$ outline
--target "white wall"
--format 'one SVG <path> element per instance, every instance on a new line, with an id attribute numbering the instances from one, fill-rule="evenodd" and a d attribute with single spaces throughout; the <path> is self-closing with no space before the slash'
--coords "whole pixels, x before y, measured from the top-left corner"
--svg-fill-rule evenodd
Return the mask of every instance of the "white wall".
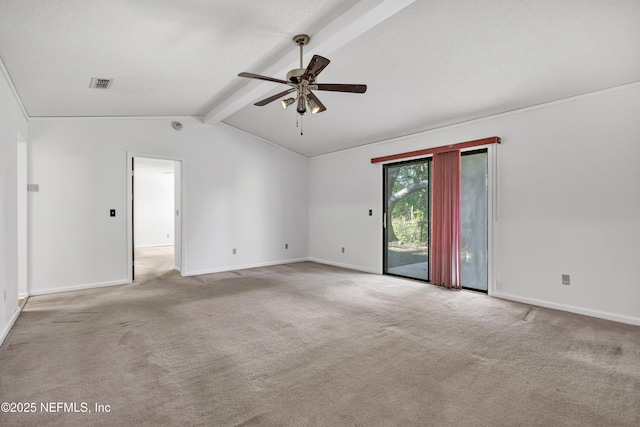
<path id="1" fill-rule="evenodd" d="M 170 160 L 155 159 L 140 157 L 135 157 L 134 204 L 135 213 L 134 218 L 134 241 L 136 247 L 143 247 L 167 245 L 174 245 L 175 216 L 174 211 L 174 182 L 175 174 L 174 161 Z"/>
<path id="2" fill-rule="evenodd" d="M 310 258 L 325 262 L 344 265 L 378 273 L 382 272 L 382 166 L 370 164 L 370 158 L 391 154 L 493 136 L 503 138 L 498 150 L 498 212 L 495 277 L 499 282 L 494 295 L 631 323 L 640 324 L 640 276 L 635 266 L 640 258 L 640 168 L 638 164 L 640 157 L 640 84 L 613 90 L 429 132 L 403 139 L 315 158 L 310 161 L 309 225 L 310 229 Z M 571 286 L 561 286 L 561 274 L 571 274 Z M 368 209 L 374 209 L 374 217 L 368 217 Z M 345 255 L 339 251 L 345 245 Z"/>
<path id="3" fill-rule="evenodd" d="M 176 132 L 170 125 L 171 119 L 31 119 L 29 131 L 31 183 L 41 184 L 39 193 L 29 193 L 30 228 L 29 233 L 30 263 L 30 293 L 34 294 L 127 282 L 127 226 L 126 222 L 127 152 L 183 158 L 183 202 L 185 257 L 182 273 L 186 275 L 306 259 L 308 255 L 308 160 L 304 158 L 260 141 L 225 125 L 204 125 L 196 118 L 182 118 L 183 129 Z M 118 210 L 115 218 L 109 217 L 109 208 Z M 237 248 L 237 255 L 232 255 L 232 248 Z"/>
<path id="4" fill-rule="evenodd" d="M 0 62 L 0 345 L 3 341 L 18 313 L 18 292 L 19 272 L 18 217 L 18 142 L 27 140 L 27 121 L 6 77 L 3 65 Z"/>

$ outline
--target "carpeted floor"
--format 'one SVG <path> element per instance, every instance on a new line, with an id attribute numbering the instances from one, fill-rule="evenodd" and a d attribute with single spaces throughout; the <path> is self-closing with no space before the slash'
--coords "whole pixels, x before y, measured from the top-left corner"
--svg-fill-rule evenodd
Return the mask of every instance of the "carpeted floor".
<path id="1" fill-rule="evenodd" d="M 174 245 L 164 245 L 162 246 L 140 247 L 135 247 L 134 254 L 135 276 L 134 281 L 142 281 L 155 278 L 171 271 L 174 269 Z"/>
<path id="2" fill-rule="evenodd" d="M 184 278 L 172 271 L 128 285 L 31 298 L 0 350 L 0 401 L 37 404 L 35 413 L 0 413 L 0 425 L 79 425 L 130 426 L 137 425 L 278 426 L 635 426 L 640 425 L 640 327 L 633 326 L 494 299 L 481 294 L 449 291 L 419 282 L 368 274 L 308 262 Z M 98 403 L 109 412 L 95 412 Z"/>

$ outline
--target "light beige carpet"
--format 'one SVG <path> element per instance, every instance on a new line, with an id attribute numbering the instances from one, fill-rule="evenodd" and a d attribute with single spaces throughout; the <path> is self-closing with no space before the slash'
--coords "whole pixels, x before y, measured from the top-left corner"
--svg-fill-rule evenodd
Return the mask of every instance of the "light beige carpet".
<path id="1" fill-rule="evenodd" d="M 186 278 L 172 272 L 129 285 L 31 298 L 0 351 L 0 401 L 37 403 L 37 413 L 0 413 L 0 425 L 83 425 L 126 426 L 140 425 L 289 426 L 635 426 L 640 425 L 640 328 L 496 299 L 478 293 L 449 291 L 423 283 L 361 273 L 307 262 Z M 41 402 L 75 403 L 94 411 L 96 404 L 109 405 L 110 413 L 41 412 Z"/>
<path id="2" fill-rule="evenodd" d="M 173 245 L 162 245 L 164 246 L 137 247 L 134 249 L 135 281 L 141 281 L 151 279 L 172 271 L 175 265 L 174 258 L 174 252 L 175 250 Z"/>

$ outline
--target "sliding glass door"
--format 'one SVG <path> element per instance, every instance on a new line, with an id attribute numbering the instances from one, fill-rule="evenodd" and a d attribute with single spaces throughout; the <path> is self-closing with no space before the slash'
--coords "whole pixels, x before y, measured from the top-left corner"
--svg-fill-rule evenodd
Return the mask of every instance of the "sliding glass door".
<path id="1" fill-rule="evenodd" d="M 429 262 L 430 232 L 431 158 L 414 161 L 384 165 L 384 273 L 426 281 L 430 281 Z M 488 287 L 488 160 L 486 149 L 461 153 L 461 198 L 460 202 L 461 240 L 460 262 L 461 268 L 461 283 L 463 288 L 486 292 Z"/>
<path id="2" fill-rule="evenodd" d="M 385 191 L 384 200 L 384 273 L 389 274 L 429 281 L 429 268 L 428 264 L 429 256 L 430 196 L 429 186 L 430 178 L 430 159 L 421 159 L 420 161 L 404 162 L 384 166 L 384 187 Z"/>

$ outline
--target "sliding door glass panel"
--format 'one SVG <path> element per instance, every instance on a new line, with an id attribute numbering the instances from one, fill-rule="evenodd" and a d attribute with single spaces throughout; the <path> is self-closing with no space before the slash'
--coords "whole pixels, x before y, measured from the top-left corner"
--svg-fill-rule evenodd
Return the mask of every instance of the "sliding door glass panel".
<path id="1" fill-rule="evenodd" d="M 463 153 L 461 159 L 461 281 L 463 287 L 476 290 L 487 291 L 488 287 L 487 279 L 488 269 L 488 179 L 487 153 L 485 149 L 481 152 Z"/>
<path id="2" fill-rule="evenodd" d="M 424 159 L 417 162 L 408 162 L 389 165 L 384 167 L 385 193 L 384 199 L 385 231 L 384 273 L 428 281 L 429 277 L 428 259 L 429 255 L 429 233 L 430 215 L 429 198 L 430 159 Z"/>

